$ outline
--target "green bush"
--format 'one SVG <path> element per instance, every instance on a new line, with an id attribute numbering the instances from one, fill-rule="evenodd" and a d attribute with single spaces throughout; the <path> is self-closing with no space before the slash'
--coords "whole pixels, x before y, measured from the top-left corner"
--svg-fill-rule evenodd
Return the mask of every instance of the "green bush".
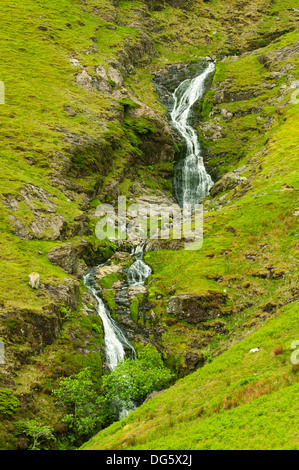
<path id="1" fill-rule="evenodd" d="M 134 360 L 128 359 L 118 365 L 114 371 L 109 375 L 103 377 L 103 382 L 104 396 L 99 399 L 103 409 L 107 406 L 110 411 L 113 407 L 115 415 L 119 415 L 122 410 L 132 408 L 132 404 L 139 405 L 144 401 L 148 394 L 154 391 L 160 390 L 168 386 L 172 377 L 170 370 L 166 368 L 160 355 L 154 346 L 148 345 L 139 353 L 138 359 Z"/>
<path id="2" fill-rule="evenodd" d="M 50 426 L 45 424 L 39 419 L 28 419 L 22 420 L 17 422 L 15 426 L 15 434 L 23 434 L 31 439 L 31 443 L 28 450 L 40 450 L 42 441 L 50 441 L 48 440 L 56 441 L 55 437 L 53 433 L 53 428 Z"/>
<path id="3" fill-rule="evenodd" d="M 102 414 L 100 408 L 96 403 L 97 393 L 95 385 L 92 379 L 92 372 L 90 368 L 86 368 L 77 374 L 63 379 L 60 382 L 60 387 L 53 392 L 59 402 L 66 407 L 67 412 L 63 419 L 64 422 L 68 424 L 70 430 L 74 432 L 77 435 L 89 435 L 98 425 L 102 423 Z"/>
<path id="4" fill-rule="evenodd" d="M 16 413 L 17 410 L 20 404 L 19 400 L 15 396 L 12 390 L 8 389 L 0 389 L 0 417 L 9 417 Z"/>

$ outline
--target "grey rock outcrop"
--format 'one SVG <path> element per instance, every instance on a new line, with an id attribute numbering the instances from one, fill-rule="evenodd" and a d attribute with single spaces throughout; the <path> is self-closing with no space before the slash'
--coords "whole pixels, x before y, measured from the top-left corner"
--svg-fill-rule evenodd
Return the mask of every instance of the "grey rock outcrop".
<path id="1" fill-rule="evenodd" d="M 55 247 L 48 252 L 47 256 L 50 262 L 55 265 L 60 266 L 63 270 L 69 274 L 74 274 L 77 272 L 78 262 L 77 253 L 75 248 L 72 243 L 67 243 L 63 245 Z"/>
<path id="2" fill-rule="evenodd" d="M 80 286 L 79 282 L 73 279 L 68 278 L 64 278 L 63 283 L 59 283 L 55 285 L 49 284 L 45 284 L 44 287 L 56 304 L 60 306 L 63 305 L 73 311 L 77 308 L 79 302 L 80 294 Z"/>

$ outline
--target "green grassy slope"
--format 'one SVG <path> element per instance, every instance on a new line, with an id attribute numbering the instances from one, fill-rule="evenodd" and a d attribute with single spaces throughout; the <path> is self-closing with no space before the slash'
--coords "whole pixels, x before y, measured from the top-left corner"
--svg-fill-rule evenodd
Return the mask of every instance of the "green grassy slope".
<path id="1" fill-rule="evenodd" d="M 233 346 L 226 352 L 201 369 L 179 381 L 172 387 L 143 405 L 128 417 L 103 431 L 84 445 L 81 449 L 177 449 L 298 449 L 299 444 L 298 395 L 299 397 L 298 367 L 292 365 L 290 358 L 292 352 L 291 343 L 298 338 L 298 302 L 285 307 L 262 327 Z M 251 348 L 261 348 L 258 353 L 250 353 Z"/>
<path id="2" fill-rule="evenodd" d="M 164 329 L 162 341 L 169 354 L 169 363 L 176 367 L 180 373 L 184 373 L 185 365 L 184 355 L 189 351 L 198 352 L 198 348 L 208 354 L 217 354 L 231 342 L 233 337 L 240 337 L 245 331 L 262 322 L 283 304 L 297 298 L 298 256 L 297 228 L 298 224 L 298 155 L 299 143 L 297 127 L 299 107 L 291 101 L 299 68 L 298 54 L 275 62 L 271 71 L 257 60 L 264 54 L 282 51 L 296 43 L 299 38 L 298 33 L 290 33 L 274 43 L 252 54 L 217 63 L 213 86 L 202 105 L 204 122 L 198 128 L 207 151 L 207 164 L 212 171 L 217 169 L 218 179 L 212 191 L 213 197 L 208 197 L 204 202 L 204 233 L 202 249 L 194 251 L 176 251 L 162 250 L 146 253 L 145 260 L 153 269 L 153 274 L 149 279 L 150 299 Z M 206 294 L 210 292 L 227 293 L 236 306 L 237 314 L 221 317 L 223 331 L 217 331 L 216 321 L 206 322 L 206 328 L 195 328 L 186 321 L 179 321 L 172 315 L 166 313 L 167 302 L 171 296 L 185 294 L 191 295 Z M 221 176 L 240 168 L 243 181 L 236 182 L 232 177 Z M 279 78 L 270 79 L 273 70 L 283 70 L 287 63 L 289 70 Z M 217 104 L 217 97 L 222 89 L 231 100 L 224 98 L 224 102 Z M 227 122 L 221 113 L 224 109 L 233 115 Z M 235 99 L 236 94 L 249 94 L 247 99 Z M 215 128 L 221 128 L 220 138 L 214 139 Z M 254 91 L 258 91 L 258 96 L 253 96 Z"/>

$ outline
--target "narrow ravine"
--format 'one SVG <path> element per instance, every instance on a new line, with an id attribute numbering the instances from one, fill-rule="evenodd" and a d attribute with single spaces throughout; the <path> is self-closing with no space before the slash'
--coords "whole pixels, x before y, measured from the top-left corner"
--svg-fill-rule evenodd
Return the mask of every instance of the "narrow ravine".
<path id="1" fill-rule="evenodd" d="M 83 278 L 85 286 L 87 287 L 89 292 L 95 299 L 97 303 L 97 311 L 103 322 L 104 336 L 104 342 L 105 360 L 110 371 L 113 371 L 119 362 L 125 359 L 126 355 L 134 359 L 136 356 L 135 350 L 120 327 L 112 317 L 108 309 L 101 298 L 96 287 L 96 270 L 104 264 L 102 264 L 87 271 Z M 135 257 L 135 262 L 127 269 L 127 284 L 130 286 L 139 285 L 143 285 L 148 276 L 151 274 L 151 268 L 143 261 L 144 249 L 144 242 L 142 242 L 137 245 L 132 247 L 131 255 Z"/>
<path id="2" fill-rule="evenodd" d="M 206 171 L 202 156 L 202 151 L 196 131 L 189 123 L 190 115 L 192 107 L 197 100 L 203 97 L 205 90 L 205 84 L 207 77 L 215 71 L 215 63 L 209 63 L 203 72 L 193 79 L 188 79 L 181 83 L 173 93 L 174 105 L 171 114 L 172 124 L 179 133 L 186 144 L 186 153 L 184 157 L 176 166 L 174 176 L 174 195 L 182 208 L 193 209 L 208 193 L 213 184 L 212 180 Z M 117 365 L 127 357 L 136 358 L 136 351 L 127 338 L 125 333 L 113 318 L 100 296 L 96 284 L 96 272 L 103 264 L 88 270 L 84 276 L 84 283 L 90 293 L 96 300 L 96 309 L 103 322 L 104 338 L 104 348 L 105 360 L 111 373 Z M 151 273 L 151 268 L 143 261 L 145 246 L 145 241 L 141 241 L 136 245 L 132 245 L 131 256 L 136 259 L 126 271 L 126 280 L 128 286 L 144 285 L 145 281 Z M 123 409 L 119 417 L 120 419 L 126 416 L 134 407 L 133 403 L 131 409 Z"/>
<path id="3" fill-rule="evenodd" d="M 134 348 L 127 338 L 122 329 L 112 317 L 110 312 L 104 303 L 99 294 L 96 284 L 96 270 L 104 264 L 88 269 L 83 278 L 84 283 L 87 288 L 89 293 L 96 299 L 96 308 L 98 315 L 102 318 L 104 337 L 104 353 L 107 366 L 111 373 L 119 363 L 128 357 L 132 359 L 136 359 L 136 353 Z M 131 255 L 135 257 L 135 262 L 127 269 L 127 284 L 130 286 L 139 285 L 143 285 L 146 279 L 151 274 L 151 268 L 143 261 L 144 249 L 144 241 L 132 247 Z M 129 407 L 123 407 L 119 415 L 119 419 L 126 417 L 129 413 L 135 409 L 136 405 L 132 402 Z"/>

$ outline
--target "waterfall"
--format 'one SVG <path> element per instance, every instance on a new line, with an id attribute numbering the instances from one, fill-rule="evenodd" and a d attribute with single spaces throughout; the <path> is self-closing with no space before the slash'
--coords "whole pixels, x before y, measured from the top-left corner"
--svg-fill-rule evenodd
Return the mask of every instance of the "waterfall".
<path id="1" fill-rule="evenodd" d="M 188 122 L 190 119 L 190 112 L 192 107 L 196 101 L 203 97 L 205 90 L 205 82 L 209 75 L 215 71 L 215 67 L 214 63 L 209 63 L 205 70 L 200 75 L 193 79 L 188 79 L 182 82 L 173 93 L 174 105 L 171 114 L 172 123 L 182 137 L 186 147 L 186 154 L 184 158 L 176 164 L 174 171 L 174 194 L 181 207 L 193 209 L 195 204 L 199 204 L 202 199 L 206 196 L 213 185 L 212 179 L 206 171 L 203 160 L 202 151 L 196 131 L 191 126 Z"/>
<path id="2" fill-rule="evenodd" d="M 203 73 L 196 78 L 183 81 L 177 88 L 173 94 L 174 104 L 171 114 L 172 124 L 177 129 L 186 145 L 186 157 L 176 164 L 174 179 L 174 192 L 178 202 L 183 208 L 192 208 L 206 196 L 213 185 L 211 178 L 206 172 L 202 156 L 202 150 L 196 132 L 189 123 L 191 109 L 195 102 L 203 96 L 205 89 L 205 82 L 208 76 L 215 71 L 214 63 L 209 63 Z M 106 362 L 111 373 L 119 362 L 125 359 L 126 351 L 130 351 L 132 359 L 136 358 L 135 351 L 122 330 L 111 316 L 99 294 L 95 284 L 95 268 L 91 268 L 84 276 L 83 280 L 89 292 L 95 299 L 97 303 L 97 311 L 102 320 L 104 333 L 104 346 Z M 145 281 L 152 271 L 150 267 L 143 261 L 145 242 L 140 242 L 137 246 L 133 246 L 131 255 L 135 257 L 135 262 L 126 270 L 126 277 L 128 286 L 144 285 Z M 119 418 L 126 416 L 135 407 L 132 402 L 132 407 L 121 411 Z"/>
<path id="3" fill-rule="evenodd" d="M 115 320 L 111 316 L 109 311 L 101 298 L 95 285 L 95 272 L 97 268 L 92 268 L 86 272 L 83 278 L 84 283 L 88 289 L 88 291 L 95 299 L 97 303 L 96 309 L 102 320 L 103 326 L 104 338 L 103 342 L 106 362 L 111 373 L 115 369 L 119 362 L 123 361 L 126 356 L 126 350 L 130 351 L 131 359 L 136 359 L 136 353 L 134 348 L 127 339 L 121 328 L 117 324 Z M 138 285 L 143 285 L 145 280 L 151 272 L 151 268 L 143 261 L 144 248 L 144 244 L 141 243 L 132 249 L 131 255 L 135 256 L 135 262 L 127 269 L 127 282 L 129 286 Z M 135 404 L 132 402 L 129 407 L 123 407 L 119 415 L 119 419 L 126 417 L 131 411 L 135 409 Z"/>
<path id="4" fill-rule="evenodd" d="M 121 329 L 111 316 L 103 301 L 100 297 L 94 283 L 95 269 L 93 268 L 86 273 L 83 278 L 84 283 L 87 287 L 89 292 L 97 301 L 97 312 L 102 319 L 104 334 L 104 348 L 107 365 L 110 371 L 113 371 L 119 362 L 125 359 L 126 349 L 131 351 L 131 355 L 135 360 L 136 354 L 134 348 L 127 339 Z"/>
<path id="5" fill-rule="evenodd" d="M 143 285 L 146 279 L 151 273 L 151 268 L 143 261 L 144 249 L 144 243 L 140 243 L 135 248 L 134 246 L 131 253 L 135 258 L 135 262 L 128 268 L 127 273 L 127 282 L 130 286 L 139 285 Z"/>

